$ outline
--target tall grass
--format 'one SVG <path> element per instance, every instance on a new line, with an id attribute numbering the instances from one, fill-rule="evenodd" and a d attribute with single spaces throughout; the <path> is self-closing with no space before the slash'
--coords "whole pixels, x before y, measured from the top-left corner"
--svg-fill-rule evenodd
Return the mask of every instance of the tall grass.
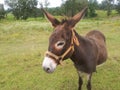
<path id="1" fill-rule="evenodd" d="M 44 55 L 44 53 L 47 49 L 48 45 L 48 39 L 52 31 L 52 29 L 51 24 L 45 21 L 46 20 L 39 21 L 29 20 L 27 21 L 4 21 L 0 22 L 0 90 L 77 90 L 78 84 L 77 85 L 78 79 L 78 77 L 75 69 L 72 62 L 69 59 L 65 61 L 63 66 L 58 66 L 56 70 L 53 74 L 48 74 L 44 72 L 41 66 Z M 120 54 L 119 56 L 120 50 L 120 17 L 112 17 L 114 18 L 109 18 L 100 20 L 92 19 L 87 19 L 83 20 L 77 24 L 76 28 L 75 28 L 78 33 L 84 36 L 86 33 L 94 29 L 97 29 L 104 33 L 106 37 L 108 53 L 108 59 L 106 63 L 102 66 L 97 68 L 97 73 L 94 73 L 92 79 L 92 86 L 93 90 L 119 90 L 120 80 L 120 67 Z M 84 82 L 83 89 L 83 90 L 87 90 Z M 86 81 L 86 79 L 83 80 Z"/>

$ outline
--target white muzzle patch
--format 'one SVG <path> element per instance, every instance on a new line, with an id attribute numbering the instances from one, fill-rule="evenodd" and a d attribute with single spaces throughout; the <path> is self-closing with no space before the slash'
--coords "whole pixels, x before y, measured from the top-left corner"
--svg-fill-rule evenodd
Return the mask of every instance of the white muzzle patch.
<path id="1" fill-rule="evenodd" d="M 42 64 L 43 69 L 48 73 L 50 73 L 54 72 L 55 69 L 57 65 L 57 63 L 55 63 L 53 59 L 48 57 L 45 57 Z"/>

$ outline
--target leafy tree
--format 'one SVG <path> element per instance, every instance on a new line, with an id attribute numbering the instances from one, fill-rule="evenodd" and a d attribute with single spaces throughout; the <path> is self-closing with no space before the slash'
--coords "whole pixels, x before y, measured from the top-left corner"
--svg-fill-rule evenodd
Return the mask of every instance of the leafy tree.
<path id="1" fill-rule="evenodd" d="M 103 10 L 107 10 L 107 4 L 108 6 L 107 1 L 108 0 L 104 0 L 100 3 L 102 4 L 99 4 L 99 9 Z"/>
<path id="2" fill-rule="evenodd" d="M 37 0 L 5 0 L 6 4 L 12 9 L 12 12 L 16 19 L 23 19 L 25 20 L 29 17 L 33 17 L 31 16 L 35 17 L 35 13 L 36 9 L 35 11 L 37 4 Z"/>
<path id="3" fill-rule="evenodd" d="M 100 6 L 100 9 L 107 10 L 107 16 L 111 15 L 112 8 L 113 10 L 114 8 L 114 0 L 103 0 Z"/>
<path id="4" fill-rule="evenodd" d="M 64 2 L 61 7 L 62 7 L 63 13 L 65 13 L 65 15 L 70 16 L 76 15 L 74 14 L 78 12 L 84 7 L 87 6 L 88 2 L 87 0 L 67 0 L 65 1 L 61 0 Z"/>
<path id="5" fill-rule="evenodd" d="M 5 12 L 3 4 L 0 4 L 0 19 L 5 18 Z"/>
<path id="6" fill-rule="evenodd" d="M 96 14 L 95 10 L 97 7 L 97 3 L 98 5 L 97 0 L 89 0 L 89 15 L 90 17 L 94 17 L 98 15 Z"/>
<path id="7" fill-rule="evenodd" d="M 94 3 L 95 9 L 99 9 L 99 4 L 97 0 L 94 0 Z"/>
<path id="8" fill-rule="evenodd" d="M 116 10 L 120 15 L 120 0 L 117 0 Z"/>
<path id="9" fill-rule="evenodd" d="M 110 3 L 114 0 L 107 0 L 107 16 L 110 16 L 112 8 L 112 3 Z"/>
<path id="10" fill-rule="evenodd" d="M 64 8 L 65 6 L 65 14 L 68 16 L 73 16 L 73 15 L 75 11 L 74 11 L 76 7 L 74 7 L 75 5 L 75 0 L 67 0 L 65 3 Z"/>

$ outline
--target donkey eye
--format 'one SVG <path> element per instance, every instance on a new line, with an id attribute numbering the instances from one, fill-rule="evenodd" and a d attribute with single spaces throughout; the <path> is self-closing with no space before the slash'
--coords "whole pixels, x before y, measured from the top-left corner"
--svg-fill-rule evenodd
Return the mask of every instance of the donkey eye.
<path id="1" fill-rule="evenodd" d="M 59 49 L 63 48 L 64 44 L 65 46 L 65 41 L 58 41 L 55 45 L 56 48 Z"/>
<path id="2" fill-rule="evenodd" d="M 58 46 L 65 44 L 63 43 L 65 42 L 61 42 L 56 45 Z"/>
<path id="3" fill-rule="evenodd" d="M 57 44 L 57 46 L 61 46 L 65 44 L 65 41 L 59 41 L 55 44 Z"/>

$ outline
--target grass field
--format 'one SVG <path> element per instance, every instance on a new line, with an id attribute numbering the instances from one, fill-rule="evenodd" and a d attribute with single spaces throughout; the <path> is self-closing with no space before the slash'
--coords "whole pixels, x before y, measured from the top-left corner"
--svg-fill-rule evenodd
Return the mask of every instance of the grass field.
<path id="1" fill-rule="evenodd" d="M 4 20 L 0 22 L 0 90 L 77 90 L 78 84 L 78 76 L 72 62 L 69 60 L 65 61 L 63 66 L 58 66 L 56 70 L 53 74 L 48 74 L 44 72 L 41 66 L 44 55 L 44 53 L 47 49 L 48 45 L 48 39 L 52 31 L 52 29 L 51 24 L 46 21 L 47 20 L 41 21 L 30 21 L 8 21 Z M 104 33 L 106 37 L 107 40 L 108 58 L 107 62 L 102 66 L 97 68 L 97 73 L 94 73 L 92 79 L 92 90 L 119 90 L 120 88 L 120 16 L 115 16 L 117 17 L 113 17 L 104 19 L 95 20 L 97 19 L 85 19 L 78 23 L 76 27 L 76 30 L 79 34 L 84 35 L 89 31 L 92 30 L 97 29 Z M 84 82 L 83 89 L 83 90 L 87 90 Z M 86 79 L 83 80 L 86 81 Z"/>

